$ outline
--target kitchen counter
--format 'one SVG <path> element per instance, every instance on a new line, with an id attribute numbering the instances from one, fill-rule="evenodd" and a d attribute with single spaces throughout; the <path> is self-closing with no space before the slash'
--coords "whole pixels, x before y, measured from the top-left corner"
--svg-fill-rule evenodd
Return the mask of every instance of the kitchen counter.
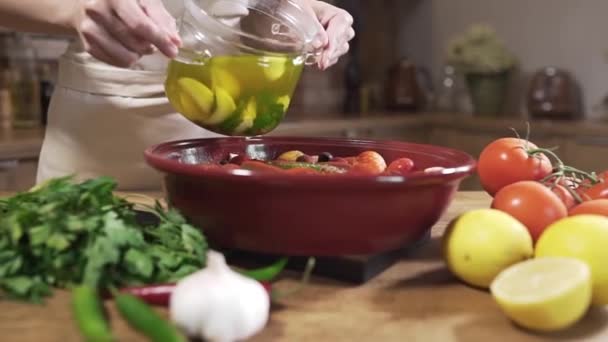
<path id="1" fill-rule="evenodd" d="M 36 159 L 38 157 L 44 136 L 44 128 L 16 129 L 8 127 L 0 128 L 0 160 L 23 159 Z"/>
<path id="2" fill-rule="evenodd" d="M 491 118 L 473 117 L 468 115 L 447 113 L 441 114 L 411 113 L 384 113 L 380 112 L 359 117 L 350 118 L 333 115 L 326 118 L 304 119 L 303 118 L 287 120 L 278 127 L 271 135 L 339 135 L 351 137 L 369 137 L 374 128 L 394 127 L 392 128 L 422 129 L 430 127 L 439 128 L 446 127 L 463 130 L 472 135 L 488 131 L 510 136 L 514 133 L 509 128 L 514 128 L 525 136 L 525 119 L 515 118 Z M 567 121 L 531 120 L 532 138 L 544 137 L 565 138 L 574 137 L 578 139 L 598 141 L 605 140 L 608 135 L 608 122 L 602 121 Z M 23 159 L 37 159 L 44 135 L 44 128 L 22 129 L 2 128 L 0 132 L 0 160 Z M 381 133 L 375 138 L 385 138 Z"/>
<path id="3" fill-rule="evenodd" d="M 460 192 L 441 220 L 433 227 L 431 241 L 364 285 L 356 286 L 314 277 L 311 284 L 298 293 L 282 300 L 272 311 L 271 320 L 265 330 L 252 340 L 257 341 L 390 341 L 457 342 L 514 341 L 523 342 L 546 341 L 608 341 L 608 311 L 604 309 L 593 309 L 579 324 L 557 335 L 541 335 L 530 333 L 516 327 L 500 312 L 489 293 L 463 285 L 446 270 L 440 255 L 440 237 L 450 219 L 467 210 L 489 206 L 490 198 L 483 192 Z M 71 316 L 68 293 L 59 290 L 44 307 L 0 300 L 0 335 L 4 341 L 80 341 L 79 336 Z M 145 341 L 127 327 L 117 314 L 113 307 L 109 305 L 113 328 L 122 341 Z M 287 276 L 276 284 L 277 288 L 286 288 L 297 284 L 297 278 Z"/>

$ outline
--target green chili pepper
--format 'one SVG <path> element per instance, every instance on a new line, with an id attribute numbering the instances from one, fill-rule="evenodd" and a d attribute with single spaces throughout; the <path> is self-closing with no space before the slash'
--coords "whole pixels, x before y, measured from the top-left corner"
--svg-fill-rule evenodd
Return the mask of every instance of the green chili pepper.
<path id="1" fill-rule="evenodd" d="M 147 304 L 133 295 L 121 293 L 115 293 L 114 297 L 117 308 L 120 313 L 130 326 L 144 335 L 154 342 L 186 342 L 185 337 L 178 332 L 177 328 L 164 319 Z"/>
<path id="2" fill-rule="evenodd" d="M 281 258 L 273 264 L 266 267 L 256 269 L 248 270 L 241 270 L 240 273 L 244 275 L 259 281 L 269 281 L 273 279 L 284 269 L 288 262 L 288 258 L 285 257 Z"/>
<path id="3" fill-rule="evenodd" d="M 85 340 L 89 342 L 105 342 L 114 341 L 111 331 L 105 317 L 102 304 L 95 289 L 89 286 L 82 285 L 73 289 L 72 294 L 72 308 L 75 320 Z"/>

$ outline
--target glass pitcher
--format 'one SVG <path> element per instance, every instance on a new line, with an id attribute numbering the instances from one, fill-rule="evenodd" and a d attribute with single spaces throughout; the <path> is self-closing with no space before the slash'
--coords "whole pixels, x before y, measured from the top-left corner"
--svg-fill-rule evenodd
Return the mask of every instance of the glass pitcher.
<path id="1" fill-rule="evenodd" d="M 321 52 L 313 47 L 313 41 L 319 32 L 315 17 L 304 10 L 295 0 L 184 0 L 185 10 L 177 22 L 182 44 L 178 56 L 169 63 L 165 87 L 168 100 L 177 111 L 194 123 L 216 133 L 234 136 L 255 136 L 270 132 L 283 120 L 304 65 L 316 63 Z"/>

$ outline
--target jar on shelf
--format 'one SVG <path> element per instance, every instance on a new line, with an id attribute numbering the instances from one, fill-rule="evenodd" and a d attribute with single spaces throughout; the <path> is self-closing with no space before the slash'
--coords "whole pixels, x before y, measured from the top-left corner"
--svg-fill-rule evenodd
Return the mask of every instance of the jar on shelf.
<path id="1" fill-rule="evenodd" d="M 37 57 L 36 52 L 28 35 L 19 33 L 13 33 L 8 41 L 8 49 L 7 49 L 9 69 L 9 88 L 11 103 L 11 116 L 12 126 L 16 128 L 30 128 L 40 126 L 41 122 L 40 85 L 37 66 Z"/>
<path id="2" fill-rule="evenodd" d="M 471 112 L 471 108 L 470 99 L 468 95 L 462 79 L 458 74 L 455 68 L 450 65 L 445 65 L 442 70 L 438 84 L 436 97 L 433 108 L 434 112 L 445 113 L 467 113 Z"/>

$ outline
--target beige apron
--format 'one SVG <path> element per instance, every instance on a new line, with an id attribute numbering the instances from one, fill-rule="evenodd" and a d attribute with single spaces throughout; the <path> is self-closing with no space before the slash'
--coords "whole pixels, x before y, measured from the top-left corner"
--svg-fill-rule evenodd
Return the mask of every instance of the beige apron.
<path id="1" fill-rule="evenodd" d="M 142 153 L 148 146 L 171 140 L 220 136 L 192 124 L 179 114 L 175 113 L 165 96 L 163 86 L 168 59 L 157 53 L 143 58 L 130 69 L 117 68 L 98 61 L 85 52 L 81 44 L 77 42 L 70 46 L 66 53 L 60 58 L 58 81 L 50 103 L 47 126 L 39 161 L 37 183 L 53 177 L 72 175 L 78 180 L 102 176 L 110 176 L 116 179 L 120 190 L 157 190 L 161 188 L 161 175 L 146 164 Z M 217 0 L 207 0 L 212 2 L 212 9 L 230 25 L 238 25 L 238 18 L 247 14 L 247 9 L 240 3 Z M 174 17 L 179 18 L 184 9 L 183 0 L 163 0 L 164 5 Z"/>
<path id="2" fill-rule="evenodd" d="M 78 47 L 74 46 L 61 58 L 57 85 L 50 104 L 48 122 L 39 161 L 37 183 L 52 177 L 74 175 L 79 180 L 101 176 L 110 176 L 116 179 L 120 190 L 158 190 L 161 186 L 161 176 L 145 163 L 143 150 L 151 145 L 170 140 L 217 136 L 191 123 L 173 110 L 164 94 L 165 61 L 158 55 L 150 57 L 147 61 L 158 59 L 150 64 L 163 65 L 156 70 L 139 70 L 115 68 L 100 62 L 93 62 L 87 53 L 78 52 Z"/>

